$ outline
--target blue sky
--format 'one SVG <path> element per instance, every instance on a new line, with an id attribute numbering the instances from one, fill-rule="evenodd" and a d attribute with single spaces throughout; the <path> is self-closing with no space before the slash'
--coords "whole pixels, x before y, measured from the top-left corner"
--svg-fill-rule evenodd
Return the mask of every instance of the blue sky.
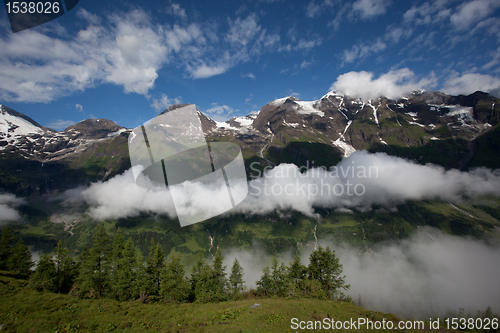
<path id="1" fill-rule="evenodd" d="M 468 94 L 480 89 L 500 96 L 500 0 L 446 1 L 399 1 L 365 0 L 350 1 L 320 0 L 291 2 L 278 0 L 209 2 L 205 1 L 174 2 L 146 0 L 142 2 L 81 0 L 79 4 L 66 15 L 36 28 L 12 34 L 5 9 L 0 11 L 0 103 L 27 115 L 44 125 L 60 130 L 73 123 L 93 117 L 110 119 L 125 127 L 133 128 L 152 118 L 172 103 L 194 103 L 203 112 L 217 120 L 223 120 L 257 110 L 273 99 L 294 95 L 303 100 L 315 100 L 332 89 L 368 98 L 381 94 L 396 96 L 418 88 L 439 90 L 452 94 Z"/>

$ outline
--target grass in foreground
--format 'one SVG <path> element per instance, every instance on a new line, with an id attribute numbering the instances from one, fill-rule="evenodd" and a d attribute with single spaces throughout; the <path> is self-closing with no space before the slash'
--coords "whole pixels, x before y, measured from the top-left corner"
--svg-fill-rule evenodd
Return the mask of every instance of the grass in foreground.
<path id="1" fill-rule="evenodd" d="M 209 304 L 167 304 L 161 303 L 145 304 L 138 302 L 121 302 L 104 299 L 81 299 L 65 295 L 32 291 L 27 286 L 27 281 L 6 272 L 0 272 L 0 292 L 2 296 L 0 303 L 0 332 L 146 332 L 150 331 L 171 332 L 296 332 L 301 330 L 291 330 L 291 318 L 297 318 L 304 321 L 320 321 L 327 317 L 343 321 L 363 317 L 376 321 L 389 320 L 397 323 L 400 319 L 393 315 L 358 308 L 353 303 L 326 300 L 273 298 L 255 299 Z M 250 309 L 254 303 L 260 304 L 261 308 Z M 390 332 L 397 332 L 401 330 L 390 330 Z M 364 329 L 355 331 L 368 331 Z"/>

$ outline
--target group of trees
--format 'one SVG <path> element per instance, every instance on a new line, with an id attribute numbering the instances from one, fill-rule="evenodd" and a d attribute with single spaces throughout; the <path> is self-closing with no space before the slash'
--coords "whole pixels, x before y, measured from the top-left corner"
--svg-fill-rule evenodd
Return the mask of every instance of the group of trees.
<path id="1" fill-rule="evenodd" d="M 0 270 L 5 270 L 20 274 L 29 274 L 32 267 L 33 267 L 33 263 L 31 259 L 31 254 L 28 248 L 24 243 L 22 239 L 17 240 L 8 226 L 3 229 L 0 241 Z"/>
<path id="2" fill-rule="evenodd" d="M 78 257 L 74 258 L 70 251 L 59 242 L 53 256 L 42 255 L 30 279 L 30 285 L 37 290 L 65 293 L 94 298 L 103 297 L 122 301 L 133 300 L 162 300 L 170 302 L 218 302 L 241 297 L 246 290 L 243 278 L 243 269 L 236 258 L 228 275 L 223 264 L 223 258 L 220 248 L 217 249 L 210 264 L 206 261 L 203 252 L 199 253 L 197 260 L 188 278 L 180 255 L 174 253 L 168 262 L 161 246 L 152 239 L 146 260 L 135 247 L 131 239 L 125 240 L 120 228 L 112 240 L 107 234 L 103 224 L 99 224 L 95 229 L 90 246 L 83 249 Z M 312 252 L 308 266 L 304 266 L 297 255 L 288 267 L 274 259 L 271 267 L 266 267 L 261 278 L 257 283 L 256 294 L 264 296 L 331 298 L 343 298 L 342 289 L 346 290 L 350 287 L 345 284 L 345 277 L 341 275 L 342 267 L 333 250 L 320 248 Z M 31 267 L 27 262 L 31 263 L 29 251 L 20 240 L 15 246 L 11 231 L 6 227 L 2 233 L 0 255 L 0 264 L 2 268 L 27 273 Z M 18 259 L 24 255 L 29 257 L 24 257 L 24 264 Z"/>

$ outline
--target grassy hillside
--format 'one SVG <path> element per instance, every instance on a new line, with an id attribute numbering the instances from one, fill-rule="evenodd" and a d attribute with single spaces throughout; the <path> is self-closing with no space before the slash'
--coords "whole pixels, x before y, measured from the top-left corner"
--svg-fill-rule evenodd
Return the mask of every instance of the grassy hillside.
<path id="1" fill-rule="evenodd" d="M 2 296 L 0 303 L 0 327 L 2 332 L 144 332 L 152 331 L 171 332 L 297 332 L 291 329 L 291 318 L 297 318 L 302 321 L 322 321 L 325 317 L 343 321 L 360 318 L 367 318 L 374 321 L 388 320 L 397 323 L 400 319 L 393 315 L 357 308 L 354 303 L 324 300 L 271 298 L 261 299 L 250 299 L 212 304 L 182 304 L 178 305 L 161 303 L 146 304 L 139 302 L 121 302 L 104 299 L 83 299 L 59 294 L 36 292 L 27 287 L 27 281 L 0 270 L 0 292 Z M 261 308 L 249 308 L 256 303 L 260 304 Z M 377 330 L 382 333 L 390 330 Z M 358 330 L 363 332 L 367 329 Z"/>

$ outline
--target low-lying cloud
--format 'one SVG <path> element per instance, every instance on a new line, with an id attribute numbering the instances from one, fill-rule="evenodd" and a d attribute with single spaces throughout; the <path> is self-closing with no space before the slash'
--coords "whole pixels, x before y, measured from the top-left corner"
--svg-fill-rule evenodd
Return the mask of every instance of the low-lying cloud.
<path id="1" fill-rule="evenodd" d="M 464 172 L 454 169 L 446 170 L 442 167 L 434 165 L 421 165 L 411 161 L 381 153 L 372 154 L 359 150 L 343 160 L 335 167 L 329 170 L 320 167 L 303 170 L 292 164 L 282 164 L 265 172 L 262 176 L 248 182 L 248 197 L 231 212 L 249 214 L 264 214 L 281 210 L 294 210 L 313 217 L 315 207 L 339 209 L 354 209 L 362 211 L 371 210 L 374 206 L 392 208 L 408 200 L 431 200 L 435 199 L 457 203 L 483 195 L 500 195 L 500 170 L 493 171 L 485 168 Z M 134 181 L 130 170 L 104 183 L 96 183 L 85 189 L 73 190 L 64 194 L 65 200 L 85 200 L 91 207 L 88 212 L 96 220 L 136 216 L 143 212 L 149 213 L 166 214 L 171 217 L 176 217 L 175 210 L 170 192 L 164 189 L 148 189 L 137 186 Z M 193 191 L 188 195 L 203 195 L 204 206 L 208 207 L 220 204 L 208 190 L 200 184 L 200 191 Z M 257 171 L 257 164 L 249 166 Z M 190 206 L 183 207 L 189 212 Z M 195 215 L 196 209 L 192 208 Z"/>
<path id="2" fill-rule="evenodd" d="M 0 194 L 0 223 L 5 222 L 19 221 L 21 218 L 21 216 L 16 208 L 24 203 L 24 199 L 16 197 L 14 194 L 7 194 L 3 193 L 5 194 Z"/>
<path id="3" fill-rule="evenodd" d="M 361 253 L 358 247 L 337 243 L 324 239 L 319 242 L 320 246 L 334 248 L 343 268 L 343 273 L 346 277 L 346 282 L 352 286 L 347 292 L 356 303 L 360 298 L 364 307 L 368 309 L 392 313 L 405 318 L 418 318 L 427 319 L 436 316 L 441 317 L 463 308 L 466 314 L 476 315 L 478 310 L 483 312 L 489 305 L 497 314 L 500 310 L 500 289 L 498 284 L 500 249 L 498 245 L 489 245 L 480 241 L 447 235 L 434 228 L 426 227 L 415 233 L 409 238 L 398 243 L 388 242 L 376 245 L 365 253 Z M 234 258 L 238 259 L 244 270 L 244 279 L 248 288 L 255 288 L 256 282 L 262 277 L 262 269 L 271 262 L 272 256 L 264 253 L 256 243 L 250 252 L 237 249 L 224 251 L 225 261 L 229 272 Z M 307 265 L 312 248 L 305 248 L 301 254 L 302 263 Z M 288 265 L 292 259 L 289 253 L 278 259 Z"/>

